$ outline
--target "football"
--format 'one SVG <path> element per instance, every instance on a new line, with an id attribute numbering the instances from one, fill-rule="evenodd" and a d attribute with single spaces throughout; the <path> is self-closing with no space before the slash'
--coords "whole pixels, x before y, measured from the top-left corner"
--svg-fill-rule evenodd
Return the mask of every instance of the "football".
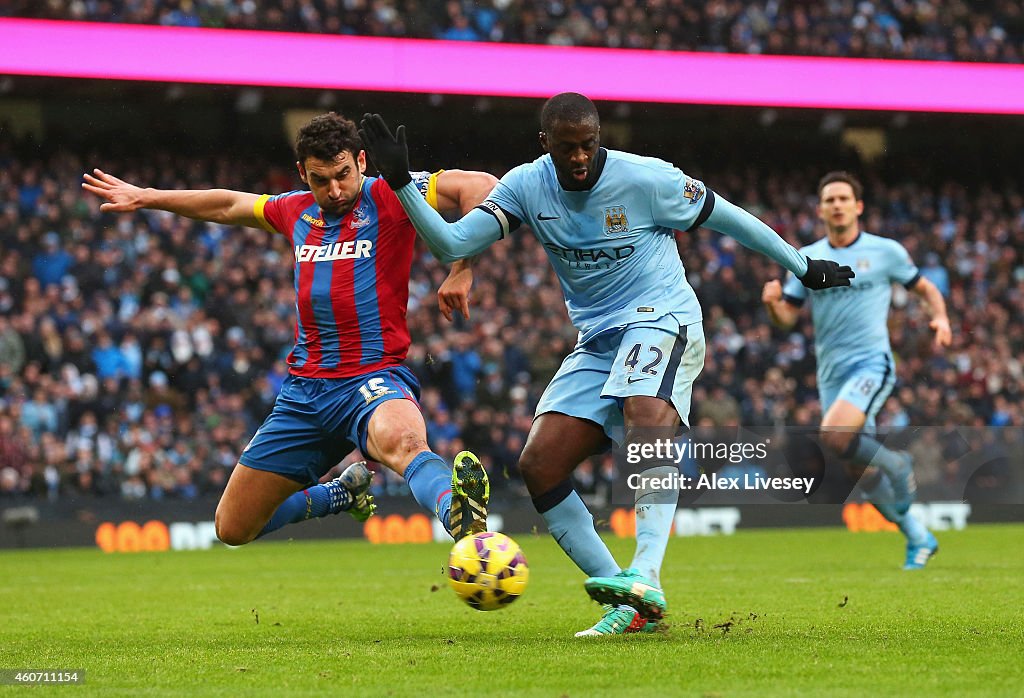
<path id="1" fill-rule="evenodd" d="M 448 568 L 448 581 L 458 597 L 475 609 L 483 611 L 495 610 L 511 604 L 523 593 L 528 581 L 529 571 L 526 559 L 519 545 L 508 536 L 495 532 L 484 532 L 463 538 L 454 545 L 449 555 Z"/>

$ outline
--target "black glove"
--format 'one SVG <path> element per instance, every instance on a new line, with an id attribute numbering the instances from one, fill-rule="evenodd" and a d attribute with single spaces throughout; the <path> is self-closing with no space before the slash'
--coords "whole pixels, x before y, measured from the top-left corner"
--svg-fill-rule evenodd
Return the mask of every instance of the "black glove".
<path id="1" fill-rule="evenodd" d="M 397 190 L 410 182 L 408 150 L 405 135 L 405 125 L 399 125 L 394 136 L 380 114 L 364 114 L 358 132 L 366 152 L 375 166 L 392 190 Z"/>
<path id="2" fill-rule="evenodd" d="M 819 290 L 834 287 L 851 285 L 850 279 L 854 278 L 855 274 L 850 266 L 841 266 L 832 260 L 820 260 L 807 258 L 807 272 L 799 279 L 804 286 L 813 290 Z"/>

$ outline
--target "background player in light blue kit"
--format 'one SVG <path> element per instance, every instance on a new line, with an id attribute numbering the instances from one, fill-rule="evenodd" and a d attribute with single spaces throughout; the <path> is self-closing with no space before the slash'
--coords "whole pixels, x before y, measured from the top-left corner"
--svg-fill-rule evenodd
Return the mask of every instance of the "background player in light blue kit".
<path id="1" fill-rule="evenodd" d="M 910 455 L 886 448 L 873 436 L 876 416 L 895 384 L 894 364 L 887 325 L 893 283 L 900 283 L 923 298 L 930 308 L 936 348 L 950 345 L 951 332 L 942 295 L 934 284 L 921 276 L 906 250 L 898 242 L 861 231 L 858 220 L 863 211 L 862 186 L 856 178 L 846 172 L 831 172 L 819 181 L 818 217 L 826 224 L 827 236 L 801 249 L 803 253 L 829 259 L 856 268 L 857 277 L 849 288 L 808 291 L 791 275 L 783 287 L 778 280 L 766 283 L 761 297 L 774 324 L 787 329 L 795 324 L 804 301 L 810 296 L 816 344 L 818 386 L 822 411 L 822 439 L 829 448 L 845 457 L 849 475 L 858 480 L 872 503 L 884 517 L 895 523 L 908 539 L 904 569 L 921 569 L 938 549 L 936 538 L 908 512 L 916 491 Z"/>
<path id="2" fill-rule="evenodd" d="M 672 428 L 687 423 L 692 385 L 703 366 L 705 349 L 700 305 L 687 280 L 675 245 L 674 230 L 691 230 L 702 225 L 726 233 L 745 245 L 773 258 L 814 289 L 848 284 L 852 271 L 833 262 L 806 259 L 767 226 L 665 161 L 600 148 L 600 123 L 595 105 L 583 95 L 565 92 L 550 99 L 542 109 L 540 143 L 546 154 L 507 173 L 484 203 L 453 225 L 412 198 L 421 199 L 410 181 L 403 126 L 394 137 L 379 115 L 367 115 L 360 124 L 364 146 L 436 256 L 446 262 L 470 258 L 526 223 L 542 243 L 560 281 L 571 320 L 580 332 L 579 341 L 543 394 L 519 466 L 535 504 L 560 546 L 590 578 L 584 584 L 591 597 L 607 605 L 603 619 L 578 635 L 604 635 L 651 629 L 667 610 L 659 574 L 678 498 L 678 490 L 646 489 L 636 492 L 637 552 L 629 568 L 621 570 L 594 529 L 592 515 L 571 485 L 570 475 L 580 462 L 607 447 L 609 437 L 639 441 L 638 428 Z M 658 478 L 677 471 L 674 461 L 650 463 L 645 474 Z"/>

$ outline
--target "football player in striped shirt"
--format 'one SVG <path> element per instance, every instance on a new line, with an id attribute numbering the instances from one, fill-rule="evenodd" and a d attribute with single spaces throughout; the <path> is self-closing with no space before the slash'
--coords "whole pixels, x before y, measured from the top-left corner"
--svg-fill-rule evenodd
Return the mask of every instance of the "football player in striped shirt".
<path id="1" fill-rule="evenodd" d="M 83 187 L 103 199 L 101 211 L 121 213 L 155 208 L 202 221 L 257 228 L 284 236 L 293 247 L 297 318 L 294 347 L 287 359 L 289 372 L 272 411 L 242 453 L 218 505 L 215 518 L 218 538 L 229 545 L 241 545 L 290 523 L 348 510 L 357 520 L 366 520 L 376 508 L 369 490 L 371 475 L 363 463 L 356 463 L 331 482 L 316 483 L 354 448 L 404 477 L 418 503 L 436 515 L 455 539 L 486 529 L 488 479 L 478 459 L 468 451 L 457 454 L 453 468 L 428 447 L 424 420 L 418 404 L 419 382 L 403 363 L 411 341 L 405 318 L 416 231 L 395 195 L 382 179 L 365 176 L 366 158 L 354 123 L 333 112 L 315 117 L 299 131 L 296 143 L 297 169 L 308 189 L 270 196 L 227 190 L 161 190 L 136 186 L 98 169 L 84 176 Z M 427 203 L 435 209 L 467 212 L 481 202 L 497 181 L 486 173 L 452 170 L 435 173 L 409 173 Z"/>

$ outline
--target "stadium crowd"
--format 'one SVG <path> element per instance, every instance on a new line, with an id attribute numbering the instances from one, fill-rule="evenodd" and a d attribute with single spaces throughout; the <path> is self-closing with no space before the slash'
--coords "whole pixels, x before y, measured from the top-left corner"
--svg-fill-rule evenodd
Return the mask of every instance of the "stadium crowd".
<path id="1" fill-rule="evenodd" d="M 80 190 L 80 173 L 95 164 L 129 180 L 165 188 L 218 186 L 253 191 L 286 191 L 301 185 L 284 170 L 255 160 L 227 157 L 191 158 L 163 150 L 147 157 L 96 163 L 64 150 L 41 158 L 0 137 L 0 497 L 58 498 L 75 492 L 122 498 L 191 498 L 218 493 L 255 428 L 268 413 L 286 372 L 285 357 L 293 342 L 294 308 L 291 253 L 285 240 L 258 230 L 226 228 L 150 211 L 129 215 L 101 214 L 97 200 Z M 899 239 L 948 300 L 955 342 L 946 353 L 934 352 L 926 314 L 898 288 L 890 322 L 900 384 L 880 416 L 884 425 L 1024 426 L 1024 192 L 950 179 L 936 188 L 867 176 L 865 228 Z M 529 233 L 521 230 L 477 260 L 471 319 L 447 323 L 437 310 L 435 294 L 447 271 L 421 247 L 414 260 L 408 317 L 413 341 L 408 362 L 423 384 L 422 402 L 433 447 L 446 458 L 468 447 L 483 457 L 498 491 L 522 487 L 515 468 L 539 395 L 576 339 L 544 251 Z M 760 304 L 761 285 L 781 272 L 774 264 L 715 233 L 703 230 L 677 237 L 690 279 L 702 302 L 709 348 L 705 370 L 694 391 L 692 421 L 709 425 L 816 425 L 820 419 L 809 321 L 787 334 L 772 329 Z M 795 245 L 806 244 L 821 234 L 814 217 L 816 169 L 809 168 L 767 175 L 754 169 L 703 174 L 723 195 L 753 211 Z M 938 442 L 917 461 L 922 490 L 957 479 Z M 580 470 L 582 490 L 595 492 L 611 475 L 607 458 Z M 405 493 L 402 480 L 385 476 L 377 484 L 380 495 Z"/>
<path id="2" fill-rule="evenodd" d="M 12 0 L 0 5 L 0 15 L 126 23 L 478 41 L 690 51 L 1020 63 L 1024 57 L 1024 10 L 1017 0 L 996 0 L 987 4 L 960 0 L 830 0 L 823 2 L 760 0 L 745 2 L 738 0 L 653 0 L 648 2 L 596 0 L 24 0 Z"/>

